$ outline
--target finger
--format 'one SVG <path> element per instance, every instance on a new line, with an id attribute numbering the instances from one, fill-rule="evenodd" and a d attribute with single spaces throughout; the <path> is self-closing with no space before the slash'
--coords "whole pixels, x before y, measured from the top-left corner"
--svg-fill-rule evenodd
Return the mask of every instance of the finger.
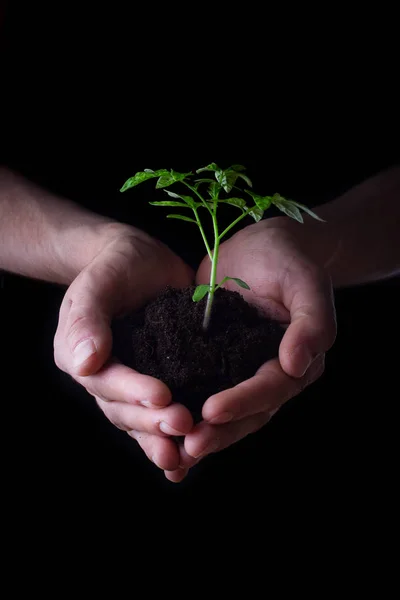
<path id="1" fill-rule="evenodd" d="M 255 432 L 263 426 L 270 420 L 271 416 L 268 412 L 250 416 L 238 421 L 222 425 L 211 425 L 203 421 L 195 427 L 191 433 L 185 437 L 185 449 L 188 454 L 198 460 L 202 459 L 211 454 L 224 449 L 232 445 L 250 434 Z"/>
<path id="2" fill-rule="evenodd" d="M 179 468 L 179 451 L 176 443 L 169 438 L 162 438 L 156 435 L 153 435 L 138 431 L 132 430 L 128 432 L 129 436 L 136 440 L 146 455 L 156 466 L 162 470 L 173 471 Z"/>
<path id="3" fill-rule="evenodd" d="M 184 444 L 180 444 L 179 447 L 180 458 L 179 463 L 179 468 L 173 471 L 166 471 L 165 475 L 168 480 L 174 483 L 180 483 L 188 474 L 190 469 L 196 465 L 200 461 L 187 454 L 185 449 Z"/>
<path id="4" fill-rule="evenodd" d="M 278 359 L 270 360 L 261 367 L 253 377 L 231 388 L 218 393 L 208 399 L 202 408 L 202 415 L 204 420 L 212 424 L 222 424 L 237 420 L 266 411 L 270 412 L 279 408 L 288 400 L 298 394 L 320 376 L 324 369 L 324 355 L 317 357 L 303 378 L 296 379 L 288 376 L 281 367 Z"/>
<path id="5" fill-rule="evenodd" d="M 308 266 L 294 272 L 288 272 L 283 283 L 283 298 L 285 306 L 290 310 L 291 320 L 280 345 L 279 357 L 283 370 L 292 377 L 302 377 L 318 354 L 324 354 L 333 345 L 336 334 L 336 321 L 332 287 L 329 278 L 318 269 Z"/>
<path id="6" fill-rule="evenodd" d="M 172 397 L 169 388 L 161 381 L 153 377 L 142 374 L 126 366 L 115 361 L 106 364 L 103 369 L 94 375 L 83 377 L 75 377 L 76 380 L 84 386 L 91 395 L 100 397 L 103 401 L 110 402 L 120 402 L 132 404 L 139 404 L 146 407 L 157 408 L 165 407 L 170 404 Z"/>
<path id="7" fill-rule="evenodd" d="M 135 405 L 119 402 L 106 402 L 96 396 L 96 401 L 103 412 L 110 422 L 123 431 L 131 431 L 133 430 L 161 436 L 183 436 L 191 431 L 193 424 L 193 419 L 188 409 L 182 405 L 178 404 L 173 404 L 166 408 L 162 408 L 156 410 Z"/>
<path id="8" fill-rule="evenodd" d="M 58 367 L 74 376 L 86 376 L 97 372 L 103 365 L 109 357 L 112 346 L 112 334 L 110 326 L 110 320 L 109 291 L 105 289 L 105 284 L 101 279 L 95 277 L 90 272 L 82 272 L 70 287 L 63 300 L 60 310 L 59 321 L 54 344 L 55 360 Z"/>
<path id="9" fill-rule="evenodd" d="M 165 476 L 170 482 L 175 483 L 180 483 L 184 480 L 188 473 L 188 471 L 186 470 L 179 469 L 171 471 L 166 470 L 165 472 Z"/>
<path id="10" fill-rule="evenodd" d="M 196 465 L 199 461 L 192 456 L 189 455 L 186 451 L 185 447 L 184 442 L 183 443 L 179 445 L 180 459 L 179 468 L 187 472 Z"/>

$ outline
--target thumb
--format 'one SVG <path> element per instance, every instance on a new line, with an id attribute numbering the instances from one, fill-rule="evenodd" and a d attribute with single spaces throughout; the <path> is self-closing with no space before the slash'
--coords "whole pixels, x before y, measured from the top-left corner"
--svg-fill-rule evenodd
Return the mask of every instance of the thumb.
<path id="1" fill-rule="evenodd" d="M 54 343 L 54 358 L 58 367 L 73 376 L 87 376 L 96 373 L 108 359 L 111 353 L 112 343 L 112 334 L 110 324 L 110 317 L 102 306 L 101 299 L 88 289 L 75 290 L 72 286 L 64 298 L 60 310 L 59 321 Z"/>
<path id="2" fill-rule="evenodd" d="M 329 278 L 317 273 L 312 277 L 308 274 L 303 273 L 300 277 L 295 275 L 286 277 L 286 288 L 284 292 L 285 306 L 290 310 L 291 320 L 290 324 L 286 331 L 280 346 L 279 356 L 282 368 L 289 376 L 297 378 L 303 377 L 306 372 L 317 356 L 328 351 L 334 342 L 336 334 L 336 319 L 332 288 Z"/>

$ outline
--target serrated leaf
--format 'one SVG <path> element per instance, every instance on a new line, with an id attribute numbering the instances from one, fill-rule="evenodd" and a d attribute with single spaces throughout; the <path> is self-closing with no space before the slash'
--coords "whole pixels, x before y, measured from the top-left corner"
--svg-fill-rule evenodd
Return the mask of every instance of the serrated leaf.
<path id="1" fill-rule="evenodd" d="M 162 175 L 159 179 L 156 185 L 156 189 L 161 189 L 169 186 L 177 182 L 182 181 L 191 174 L 191 172 L 187 173 L 179 173 L 175 171 L 171 170 L 171 172 L 167 172 Z"/>
<path id="2" fill-rule="evenodd" d="M 188 208 L 190 207 L 186 204 L 181 202 L 167 201 L 156 201 L 152 202 L 149 202 L 150 205 L 156 206 L 160 206 L 179 207 L 183 207 Z"/>
<path id="3" fill-rule="evenodd" d="M 244 190 L 246 193 L 252 197 L 257 207 L 263 211 L 267 210 L 271 205 L 272 201 L 272 197 L 270 196 L 261 196 L 257 194 L 250 190 Z"/>
<path id="4" fill-rule="evenodd" d="M 175 214 L 171 214 L 167 215 L 167 218 L 172 219 L 177 219 L 182 220 L 193 223 L 197 225 L 197 222 L 193 219 L 183 215 Z"/>
<path id="5" fill-rule="evenodd" d="M 165 175 L 159 178 L 156 185 L 156 189 L 162 189 L 176 183 L 176 179 L 169 173 L 168 175 Z"/>
<path id="6" fill-rule="evenodd" d="M 212 163 L 208 165 L 207 166 L 196 170 L 197 175 L 198 174 L 202 172 L 209 171 L 215 171 L 220 170 L 216 163 Z"/>
<path id="7" fill-rule="evenodd" d="M 282 212 L 288 216 L 296 220 L 301 223 L 305 222 L 304 221 L 299 209 L 293 202 L 284 198 L 279 194 L 275 194 L 272 198 L 272 203 Z"/>
<path id="8" fill-rule="evenodd" d="M 166 170 L 162 170 L 154 171 L 147 169 L 141 172 L 137 172 L 134 176 L 128 179 L 124 184 L 120 190 L 121 192 L 125 192 L 125 191 L 138 185 L 148 180 L 156 177 L 165 176 L 169 172 Z"/>
<path id="9" fill-rule="evenodd" d="M 210 289 L 210 285 L 203 284 L 198 286 L 197 286 L 194 293 L 192 297 L 193 302 L 198 302 L 201 300 L 209 293 Z"/>
<path id="10" fill-rule="evenodd" d="M 325 220 L 321 218 L 315 213 L 306 206 L 297 202 L 293 201 L 291 201 L 291 202 L 315 219 L 321 222 L 326 222 Z"/>
<path id="11" fill-rule="evenodd" d="M 218 203 L 226 203 L 239 208 L 243 210 L 245 210 L 246 206 L 246 202 L 244 199 L 236 197 L 231 197 L 233 198 L 220 199 L 219 198 Z"/>
<path id="12" fill-rule="evenodd" d="M 263 217 L 264 213 L 264 210 L 261 209 L 256 206 L 252 207 L 248 214 L 256 221 L 254 222 L 259 222 Z M 249 208 L 245 207 L 246 210 L 249 210 L 247 209 Z"/>
<path id="13" fill-rule="evenodd" d="M 195 202 L 195 200 L 190 196 L 177 194 L 177 193 L 169 191 L 170 190 L 164 190 L 169 196 L 175 198 L 184 200 L 185 203 L 191 208 L 196 208 L 203 205 L 201 202 Z"/>
<path id="14" fill-rule="evenodd" d="M 216 171 L 216 178 L 219 184 L 222 186 L 226 193 L 230 193 L 236 182 L 240 174 L 232 170 L 227 170 L 225 171 Z"/>

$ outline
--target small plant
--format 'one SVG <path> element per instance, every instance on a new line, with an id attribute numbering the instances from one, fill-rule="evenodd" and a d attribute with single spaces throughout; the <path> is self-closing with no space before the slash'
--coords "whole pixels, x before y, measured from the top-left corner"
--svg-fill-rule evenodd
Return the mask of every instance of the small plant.
<path id="1" fill-rule="evenodd" d="M 126 181 L 120 191 L 123 192 L 153 178 L 158 178 L 155 189 L 163 189 L 173 200 L 160 201 L 149 203 L 156 206 L 188 208 L 193 211 L 194 218 L 179 214 L 168 214 L 167 218 L 179 219 L 197 225 L 202 236 L 212 266 L 209 284 L 198 285 L 193 295 L 193 301 L 198 302 L 208 295 L 203 324 L 204 331 L 209 326 L 215 292 L 228 280 L 234 280 L 236 284 L 245 289 L 250 289 L 247 283 L 237 277 L 225 277 L 221 282 L 217 283 L 216 278 L 220 243 L 229 231 L 247 216 L 251 216 L 256 222 L 261 220 L 265 212 L 272 204 L 288 216 L 303 224 L 303 219 L 300 209 L 306 212 L 314 218 L 323 221 L 317 215 L 305 206 L 294 201 L 286 199 L 279 194 L 271 196 L 262 196 L 252 192 L 252 182 L 244 172 L 246 168 L 241 165 L 234 165 L 224 170 L 219 167 L 214 162 L 194 172 L 182 173 L 171 170 L 160 169 L 156 171 L 149 169 L 137 173 Z M 218 208 L 221 204 L 227 204 L 237 207 L 242 214 L 220 233 L 217 215 Z M 209 214 L 212 220 L 214 236 L 214 241 L 212 249 L 207 239 L 199 214 L 201 208 L 205 209 Z M 192 192 L 193 196 L 179 194 L 166 189 L 172 185 L 181 183 Z M 240 193 L 244 191 L 249 197 L 247 201 L 236 194 L 237 189 Z M 196 178 L 200 173 L 213 173 L 207 178 Z M 242 190 L 237 183 L 243 183 L 249 187 Z M 199 191 L 207 185 L 207 196 Z M 232 190 L 236 193 L 231 196 Z"/>

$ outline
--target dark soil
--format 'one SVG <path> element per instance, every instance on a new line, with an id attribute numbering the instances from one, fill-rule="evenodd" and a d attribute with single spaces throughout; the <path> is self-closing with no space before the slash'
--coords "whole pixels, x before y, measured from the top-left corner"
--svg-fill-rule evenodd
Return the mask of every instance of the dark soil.
<path id="1" fill-rule="evenodd" d="M 190 409 L 196 421 L 201 420 L 201 408 L 207 398 L 218 392 L 231 387 L 251 377 L 264 362 L 277 356 L 284 330 L 277 323 L 260 314 L 256 308 L 248 304 L 239 293 L 221 289 L 216 292 L 209 331 L 203 332 L 202 325 L 206 299 L 196 304 L 192 300 L 193 288 L 178 290 L 169 288 L 141 311 L 119 319 L 113 323 L 114 343 L 114 354 L 125 364 L 143 373 L 160 379 L 171 389 L 174 401 L 184 404 Z"/>

